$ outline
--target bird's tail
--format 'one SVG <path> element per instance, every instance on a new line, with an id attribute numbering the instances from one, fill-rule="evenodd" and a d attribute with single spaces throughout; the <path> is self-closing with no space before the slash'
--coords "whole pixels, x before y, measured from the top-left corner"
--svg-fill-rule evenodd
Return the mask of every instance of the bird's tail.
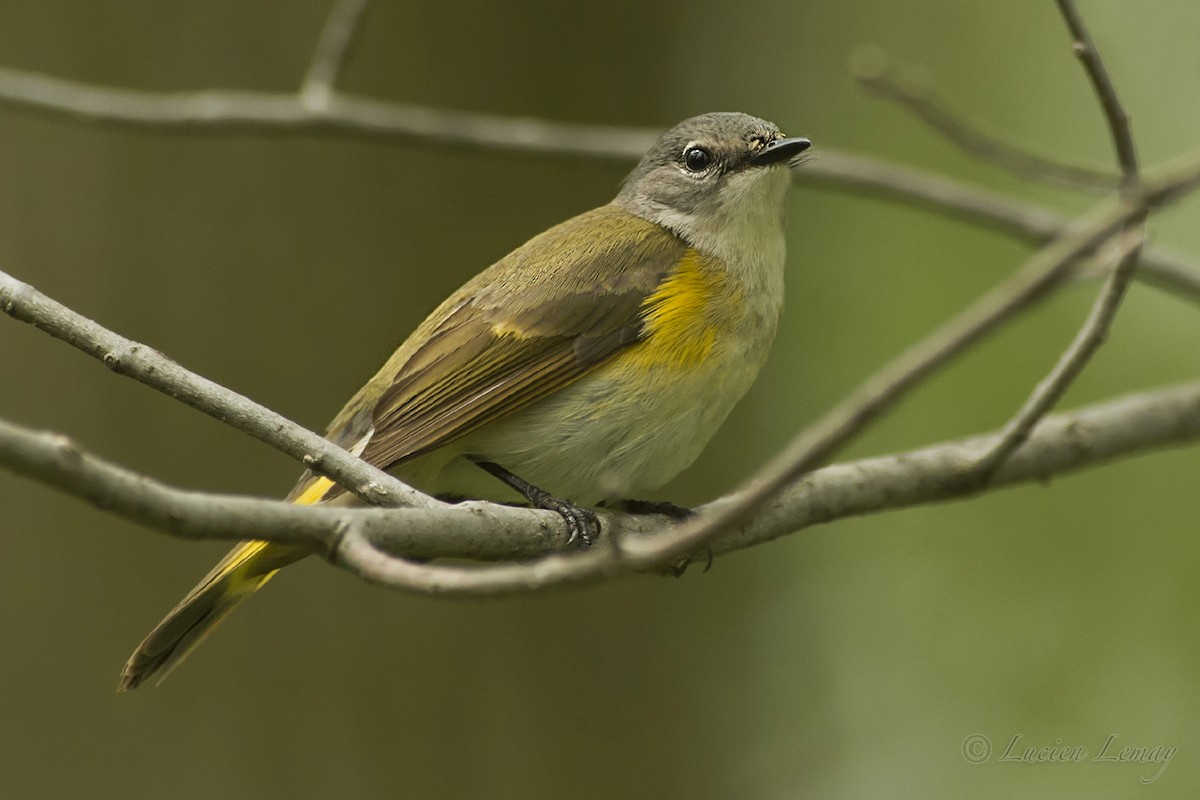
<path id="1" fill-rule="evenodd" d="M 202 581 L 188 593 L 144 639 L 125 664 L 118 688 L 119 693 L 136 688 L 158 672 L 160 683 L 204 638 L 227 615 L 242 601 L 259 589 L 281 568 L 314 552 L 311 544 L 281 544 L 253 540 L 240 543 L 218 563 Z M 334 484 L 328 478 L 316 478 L 299 486 L 288 499 L 293 503 L 307 505 L 322 502 Z"/>
<path id="2" fill-rule="evenodd" d="M 260 588 L 282 567 L 312 552 L 311 547 L 270 543 L 263 541 L 247 541 L 239 544 L 194 588 L 166 616 L 139 645 L 124 666 L 118 692 L 135 688 L 156 673 L 160 673 L 159 682 L 191 652 L 217 624 L 243 600 Z"/>

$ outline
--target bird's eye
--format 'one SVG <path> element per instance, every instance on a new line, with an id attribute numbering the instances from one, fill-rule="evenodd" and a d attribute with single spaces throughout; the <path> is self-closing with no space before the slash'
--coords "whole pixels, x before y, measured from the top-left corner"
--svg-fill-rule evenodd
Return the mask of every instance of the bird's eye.
<path id="1" fill-rule="evenodd" d="M 710 166 L 713 160 L 711 153 L 703 147 L 694 145 L 687 148 L 683 155 L 684 164 L 689 171 L 696 173 L 702 172 Z"/>

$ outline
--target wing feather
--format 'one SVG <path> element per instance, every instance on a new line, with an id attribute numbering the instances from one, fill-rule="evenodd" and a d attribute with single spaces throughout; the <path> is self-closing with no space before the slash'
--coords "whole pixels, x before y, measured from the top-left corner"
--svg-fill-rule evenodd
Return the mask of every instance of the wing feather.
<path id="1" fill-rule="evenodd" d="M 326 436 L 339 442 L 370 434 L 361 457 L 383 470 L 448 443 L 571 384 L 641 338 L 645 302 L 682 259 L 687 244 L 664 229 L 613 206 L 604 206 L 551 228 L 477 276 L 431 315 L 335 419 Z"/>

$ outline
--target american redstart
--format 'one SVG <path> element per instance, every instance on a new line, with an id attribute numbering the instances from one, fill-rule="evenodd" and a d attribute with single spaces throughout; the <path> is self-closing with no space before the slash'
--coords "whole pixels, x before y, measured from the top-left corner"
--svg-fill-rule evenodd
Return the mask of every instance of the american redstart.
<path id="1" fill-rule="evenodd" d="M 549 228 L 476 276 L 434 310 L 331 422 L 327 438 L 432 496 L 526 502 L 562 514 L 574 539 L 590 542 L 600 528 L 588 505 L 659 487 L 692 463 L 758 374 L 775 334 L 783 297 L 785 250 L 783 223 L 790 165 L 811 145 L 805 138 L 786 138 L 769 122 L 739 113 L 714 113 L 691 118 L 665 132 L 642 158 L 612 202 Z M 315 551 L 315 546 L 248 541 L 236 546 L 141 643 L 124 668 L 119 690 L 133 689 L 156 672 L 169 672 L 227 614 L 286 565 Z M 287 499 L 298 504 L 352 501 L 353 496 L 327 478 L 305 473 Z"/>

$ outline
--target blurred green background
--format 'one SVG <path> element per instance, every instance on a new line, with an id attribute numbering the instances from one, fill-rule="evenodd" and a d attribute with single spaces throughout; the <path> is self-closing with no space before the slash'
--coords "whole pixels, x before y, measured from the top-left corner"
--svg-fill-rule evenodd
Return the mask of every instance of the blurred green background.
<path id="1" fill-rule="evenodd" d="M 1096 470 L 973 500 L 840 522 L 719 560 L 711 572 L 485 602 L 426 600 L 368 587 L 316 560 L 293 567 L 231 619 L 164 687 L 115 695 L 119 666 L 142 636 L 225 550 L 225 544 L 172 541 L 7 473 L 0 487 L 4 549 L 0 564 L 0 784 L 6 797 L 239 798 L 284 797 L 1192 797 L 1200 778 L 1198 449 L 1149 454 Z M 460 282 L 538 230 L 611 198 L 627 166 L 305 135 L 167 133 L 99 126 L 0 106 L 0 267 L 97 320 L 318 430 L 421 317 Z M 704 110 L 747 110 L 817 144 L 939 171 L 1068 212 L 1091 200 L 1032 185 L 962 156 L 903 113 L 857 89 L 846 68 L 853 50 L 869 42 L 930 71 L 943 98 L 1009 139 L 1055 157 L 1108 168 L 1112 148 L 1052 2 L 870 1 L 460 4 L 376 2 L 342 85 L 353 92 L 468 111 L 662 127 Z M 1012 239 L 891 203 L 802 186 L 791 197 L 787 310 L 771 363 L 703 459 L 664 494 L 694 504 L 725 491 L 884 361 L 1016 267 L 1030 250 Z M 6 2 L 0 15 L 0 64 L 79 80 L 153 90 L 224 88 L 290 90 L 298 84 L 328 8 L 326 1 L 166 3 Z M 299 470 L 288 458 L 126 379 L 35 330 L 0 319 L 0 416 L 70 434 L 101 455 L 181 486 L 272 496 L 284 494 Z M 1068 289 L 933 379 L 851 448 L 850 455 L 885 452 L 995 428 L 1047 370 L 1083 318 L 1096 285 Z M 1152 165 L 1200 142 L 1200 6 L 1192 0 L 1088 0 L 1081 5 L 1131 113 L 1143 158 Z M 1200 308 L 1140 285 L 1132 290 L 1110 341 L 1066 400 L 1068 406 L 1194 377 L 1200 362 Z M 997 762 L 1004 745 L 1082 747 L 1095 755 L 1112 733 L 1118 745 L 1178 747 L 1166 771 L 1154 764 Z M 1200 259 L 1195 199 L 1153 221 L 1154 240 Z M 987 735 L 996 751 L 984 764 L 967 763 L 960 750 L 971 734 Z"/>

